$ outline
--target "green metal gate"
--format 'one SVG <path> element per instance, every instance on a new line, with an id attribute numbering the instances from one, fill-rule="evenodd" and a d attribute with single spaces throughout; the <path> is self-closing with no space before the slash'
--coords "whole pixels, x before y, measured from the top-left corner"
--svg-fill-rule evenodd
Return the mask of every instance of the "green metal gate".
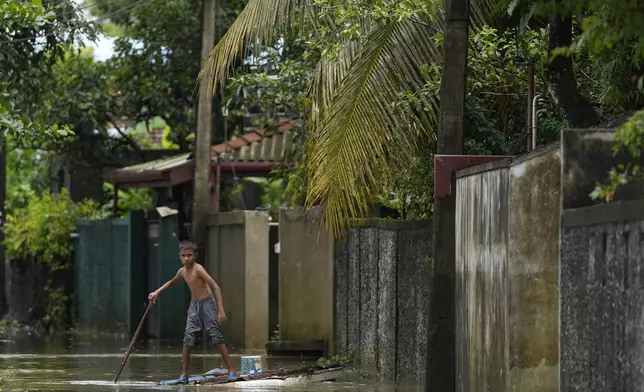
<path id="1" fill-rule="evenodd" d="M 126 217 L 97 221 L 81 221 L 78 225 L 78 234 L 75 251 L 75 290 L 76 324 L 78 329 L 83 330 L 134 331 L 144 311 L 146 300 L 146 287 L 144 279 L 147 267 L 146 263 L 144 225 L 143 211 L 132 211 Z"/>
<path id="2" fill-rule="evenodd" d="M 155 337 L 163 339 L 181 340 L 184 332 L 186 315 L 189 302 L 189 296 L 185 283 L 182 281 L 176 285 L 164 291 L 159 297 L 151 315 L 153 321 L 147 329 L 149 334 Z M 154 264 L 150 266 L 149 273 L 152 278 L 151 282 L 153 286 L 150 291 L 155 290 L 173 277 L 182 265 L 179 258 L 179 218 L 175 215 L 168 217 L 162 218 L 157 222 L 156 254 L 154 258 Z"/>

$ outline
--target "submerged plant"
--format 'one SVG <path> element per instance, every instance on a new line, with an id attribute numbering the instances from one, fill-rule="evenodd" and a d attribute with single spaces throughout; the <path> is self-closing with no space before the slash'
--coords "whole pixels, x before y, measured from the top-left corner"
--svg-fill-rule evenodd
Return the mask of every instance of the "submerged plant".
<path id="1" fill-rule="evenodd" d="M 321 366 L 334 364 L 342 362 L 346 365 L 354 364 L 355 359 L 355 350 L 351 344 L 350 344 L 345 353 L 332 356 L 333 357 L 322 357 L 318 359 L 317 363 Z"/>
<path id="2" fill-rule="evenodd" d="M 14 380 L 16 375 L 15 369 L 10 366 L 6 369 L 0 369 L 0 386 Z"/>

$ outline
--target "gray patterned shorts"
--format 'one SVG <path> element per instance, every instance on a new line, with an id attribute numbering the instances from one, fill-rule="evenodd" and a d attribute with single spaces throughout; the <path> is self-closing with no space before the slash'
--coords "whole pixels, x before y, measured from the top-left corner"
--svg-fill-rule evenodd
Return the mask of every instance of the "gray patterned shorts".
<path id="1" fill-rule="evenodd" d="M 201 340 L 202 336 L 207 335 L 211 344 L 215 345 L 224 343 L 223 334 L 218 319 L 218 311 L 217 304 L 214 297 L 210 296 L 198 301 L 191 301 L 187 314 L 186 327 L 183 342 L 184 346 L 194 347 L 195 343 Z"/>

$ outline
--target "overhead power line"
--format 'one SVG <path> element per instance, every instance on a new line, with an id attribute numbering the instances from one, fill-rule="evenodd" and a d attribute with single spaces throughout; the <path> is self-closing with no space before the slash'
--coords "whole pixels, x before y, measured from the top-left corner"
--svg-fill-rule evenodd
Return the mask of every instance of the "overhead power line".
<path id="1" fill-rule="evenodd" d="M 120 14 L 133 10 L 155 0 L 139 0 L 139 1 L 124 7 L 107 15 L 103 16 L 92 21 L 87 21 L 67 28 L 66 31 L 62 31 L 53 32 L 46 34 L 41 34 L 28 37 L 17 38 L 9 40 L 0 41 L 0 45 L 7 44 L 14 44 L 29 41 L 35 39 L 42 38 L 58 34 L 65 32 L 69 32 L 75 29 L 82 27 L 90 26 L 90 25 L 102 22 Z M 92 4 L 83 7 L 88 8 L 91 6 L 96 5 L 96 3 L 92 3 Z"/>

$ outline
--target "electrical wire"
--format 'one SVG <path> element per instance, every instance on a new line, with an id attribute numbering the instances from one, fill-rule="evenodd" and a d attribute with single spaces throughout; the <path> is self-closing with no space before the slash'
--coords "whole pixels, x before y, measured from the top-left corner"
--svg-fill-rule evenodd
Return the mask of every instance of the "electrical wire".
<path id="1" fill-rule="evenodd" d="M 77 28 L 90 26 L 90 25 L 102 22 L 122 13 L 133 10 L 141 6 L 154 1 L 155 0 L 139 0 L 139 1 L 124 7 L 114 12 L 104 16 L 96 19 L 92 21 L 87 21 L 71 27 L 67 28 L 67 32 Z M 11 40 L 0 41 L 0 45 L 7 44 L 14 44 L 27 41 L 34 39 L 42 38 L 62 33 L 61 31 L 51 33 L 20 38 L 11 39 Z M 94 3 L 85 7 L 88 8 L 96 4 Z"/>

